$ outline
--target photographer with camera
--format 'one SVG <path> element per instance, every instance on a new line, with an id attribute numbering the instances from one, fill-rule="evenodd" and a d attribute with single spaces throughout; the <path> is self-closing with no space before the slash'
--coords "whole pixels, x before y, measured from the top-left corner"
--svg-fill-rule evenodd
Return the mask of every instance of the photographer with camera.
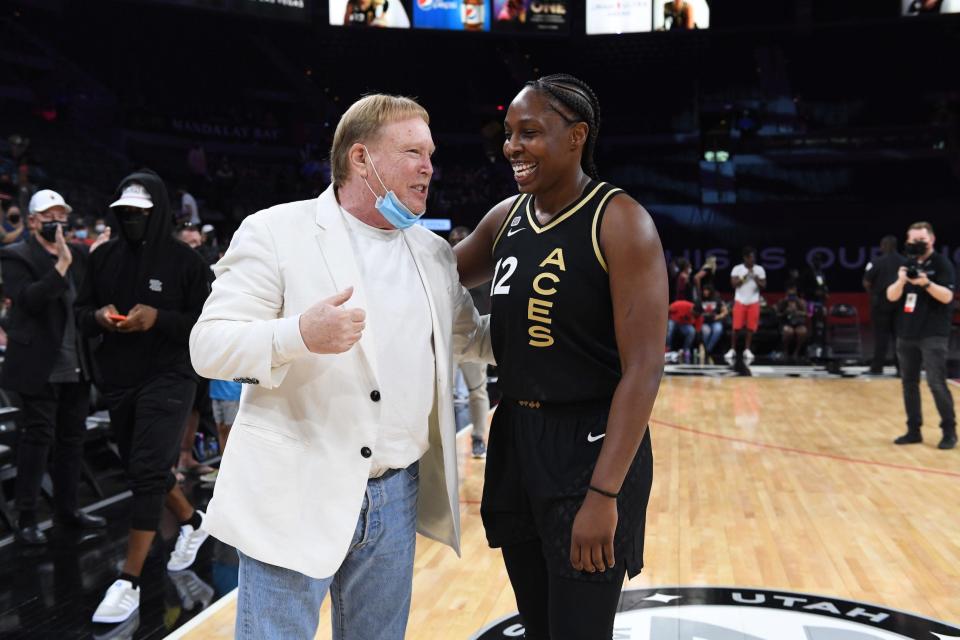
<path id="1" fill-rule="evenodd" d="M 916 222 L 909 227 L 905 249 L 908 259 L 906 265 L 899 269 L 897 281 L 887 287 L 887 299 L 898 304 L 898 334 L 897 351 L 900 363 L 904 401 L 907 415 L 908 432 L 894 440 L 897 445 L 921 443 L 922 416 L 919 386 L 921 365 L 926 369 L 928 385 L 933 395 L 940 418 L 943 435 L 938 447 L 944 450 L 955 448 L 957 441 L 956 424 L 953 400 L 946 381 L 946 366 L 956 271 L 950 261 L 942 255 L 934 252 L 935 237 L 932 226 L 926 222 Z"/>

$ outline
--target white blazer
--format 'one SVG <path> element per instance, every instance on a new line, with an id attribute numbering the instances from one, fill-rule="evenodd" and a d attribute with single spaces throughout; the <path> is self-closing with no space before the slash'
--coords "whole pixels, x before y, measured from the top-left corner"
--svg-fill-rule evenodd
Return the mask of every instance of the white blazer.
<path id="1" fill-rule="evenodd" d="M 361 456 L 361 449 L 375 447 L 380 421 L 379 383 L 370 325 L 359 342 L 345 354 L 319 355 L 308 352 L 299 333 L 299 314 L 312 305 L 351 285 L 355 288 L 347 307 L 366 308 L 365 289 L 354 256 L 348 231 L 331 186 L 318 199 L 279 205 L 245 218 L 225 255 L 214 268 L 217 279 L 189 340 L 195 371 L 207 378 L 246 382 L 204 526 L 212 535 L 256 559 L 321 579 L 333 575 L 344 559 L 356 527 L 368 479 L 371 458 Z M 417 225 L 403 232 L 423 282 L 430 309 L 436 369 L 436 394 L 429 420 L 429 449 L 420 462 L 418 531 L 450 546 L 459 554 L 460 524 L 452 381 L 455 371 L 453 357 L 492 362 L 487 317 L 479 318 L 468 292 L 460 285 L 454 256 L 446 241 Z"/>

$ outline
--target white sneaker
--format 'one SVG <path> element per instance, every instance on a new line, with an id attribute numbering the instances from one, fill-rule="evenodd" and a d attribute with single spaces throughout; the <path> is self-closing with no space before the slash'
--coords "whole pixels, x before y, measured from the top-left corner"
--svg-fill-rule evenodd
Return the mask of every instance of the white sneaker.
<path id="1" fill-rule="evenodd" d="M 92 617 L 92 623 L 119 623 L 125 621 L 139 608 L 140 596 L 140 588 L 134 588 L 131 582 L 119 578 L 110 586 L 101 602 Z"/>
<path id="2" fill-rule="evenodd" d="M 206 608 L 211 602 L 215 593 L 214 588 L 199 578 L 193 571 L 185 570 L 167 573 L 174 584 L 184 610 L 192 611 L 198 602 L 202 609 Z"/>
<path id="3" fill-rule="evenodd" d="M 743 353 L 743 359 L 745 364 L 748 365 L 752 363 L 755 359 L 755 357 L 751 350 L 745 349 Z"/>
<path id="4" fill-rule="evenodd" d="M 92 640 L 133 640 L 140 623 L 139 608 L 125 622 L 96 629 L 92 636 Z"/>
<path id="5" fill-rule="evenodd" d="M 209 534 L 201 528 L 196 530 L 190 525 L 185 525 L 180 527 L 179 535 L 174 549 L 168 562 L 167 567 L 168 571 L 180 571 L 186 569 L 192 565 L 195 560 L 200 547 L 207 538 Z M 206 515 L 198 510 L 196 511 L 202 518 Z"/>
<path id="6" fill-rule="evenodd" d="M 735 349 L 731 349 L 724 355 L 724 359 L 729 365 L 733 365 L 736 360 L 736 353 Z"/>

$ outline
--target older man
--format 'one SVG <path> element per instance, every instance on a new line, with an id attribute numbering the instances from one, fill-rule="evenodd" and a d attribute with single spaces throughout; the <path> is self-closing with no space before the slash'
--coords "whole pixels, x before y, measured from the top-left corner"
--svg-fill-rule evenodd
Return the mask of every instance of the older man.
<path id="1" fill-rule="evenodd" d="M 59 193 L 45 188 L 35 193 L 29 204 L 29 226 L 32 233 L 23 241 L 0 250 L 0 264 L 5 277 L 6 293 L 12 301 L 8 348 L 0 379 L 3 388 L 16 392 L 23 417 L 20 423 L 22 433 L 17 453 L 16 505 L 19 510 L 19 526 L 16 536 L 21 545 L 44 545 L 49 539 L 38 526 L 37 511 L 42 479 L 47 470 L 50 447 L 54 450 L 53 478 L 57 521 L 83 528 L 103 527 L 107 522 L 101 517 L 89 515 L 79 509 L 77 492 L 81 473 L 85 421 L 89 406 L 89 380 L 76 327 L 73 305 L 84 275 L 88 250 L 65 242 L 64 233 L 71 208 Z"/>
<path id="2" fill-rule="evenodd" d="M 484 359 L 490 352 L 485 323 L 478 317 L 468 292 L 460 284 L 449 244 L 413 222 L 425 211 L 434 149 L 426 110 L 408 98 L 371 94 L 350 107 L 337 126 L 331 152 L 333 183 L 318 199 L 280 205 L 246 218 L 216 269 L 214 288 L 190 339 L 194 367 L 206 378 L 239 380 L 247 384 L 204 525 L 212 534 L 241 551 L 240 586 L 236 628 L 238 638 L 314 638 L 321 603 L 328 589 L 333 592 L 334 638 L 403 639 L 410 605 L 416 530 L 459 550 L 459 508 L 452 396 L 453 353 Z"/>

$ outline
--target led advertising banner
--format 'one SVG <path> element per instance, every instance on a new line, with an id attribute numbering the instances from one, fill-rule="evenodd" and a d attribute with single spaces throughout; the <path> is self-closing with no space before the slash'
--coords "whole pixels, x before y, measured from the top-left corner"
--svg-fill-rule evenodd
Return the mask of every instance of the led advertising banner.
<path id="1" fill-rule="evenodd" d="M 493 0 L 492 31 L 497 32 L 528 33 L 548 33 L 565 34 L 569 32 L 568 0 Z"/>
<path id="2" fill-rule="evenodd" d="M 413 0 L 413 24 L 415 28 L 469 31 L 490 31 L 490 0 Z"/>
<path id="3" fill-rule="evenodd" d="M 144 2 L 231 13 L 259 16 L 269 18 L 307 22 L 310 17 L 310 5 L 313 0 L 139 0 Z"/>
<path id="4" fill-rule="evenodd" d="M 651 31 L 653 26 L 653 11 L 652 0 L 586 0 L 586 31 L 588 35 L 599 34 L 614 34 Z"/>
<path id="5" fill-rule="evenodd" d="M 411 9 L 409 0 L 329 0 L 329 24 L 337 26 L 385 28 L 411 28 Z"/>
<path id="6" fill-rule="evenodd" d="M 931 15 L 954 13 L 960 13 L 960 0 L 901 0 L 902 4 L 902 13 L 906 16 Z"/>
<path id="7" fill-rule="evenodd" d="M 310 0 L 232 0 L 233 10 L 243 13 L 265 17 L 302 21 L 307 22 L 310 17 L 309 8 Z"/>

